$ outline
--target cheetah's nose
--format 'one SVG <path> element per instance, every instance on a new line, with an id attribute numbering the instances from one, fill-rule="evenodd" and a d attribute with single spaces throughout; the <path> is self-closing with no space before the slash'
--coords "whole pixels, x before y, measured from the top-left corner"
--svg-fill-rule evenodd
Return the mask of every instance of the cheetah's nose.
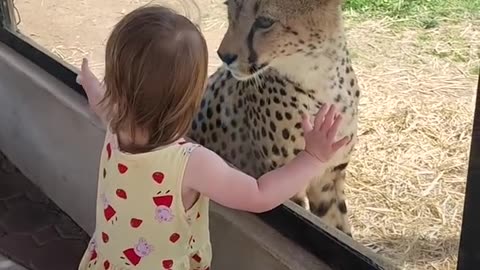
<path id="1" fill-rule="evenodd" d="M 231 64 L 236 60 L 238 56 L 235 54 L 230 54 L 228 53 L 224 54 L 217 51 L 217 53 L 219 57 L 225 64 L 229 65 Z"/>

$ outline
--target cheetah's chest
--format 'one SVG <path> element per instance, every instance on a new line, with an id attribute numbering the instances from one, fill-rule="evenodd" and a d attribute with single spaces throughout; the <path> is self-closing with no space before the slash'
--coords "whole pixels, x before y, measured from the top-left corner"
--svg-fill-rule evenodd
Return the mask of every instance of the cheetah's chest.
<path id="1" fill-rule="evenodd" d="M 351 136 L 355 140 L 357 123 L 357 104 L 355 98 L 346 94 L 338 97 L 339 90 L 325 87 L 316 89 L 305 89 L 298 84 L 284 77 L 278 76 L 271 76 L 267 74 L 261 83 L 255 82 L 247 82 L 238 98 L 242 99 L 245 106 L 245 123 L 248 127 L 249 144 L 252 148 L 254 157 L 253 164 L 254 170 L 258 173 L 262 173 L 285 163 L 290 160 L 304 148 L 304 142 L 301 121 L 301 113 L 306 112 L 313 116 L 323 104 L 335 104 L 342 113 L 344 120 L 339 129 L 338 137 Z M 353 144 L 338 153 L 331 162 L 336 164 L 347 158 Z"/>

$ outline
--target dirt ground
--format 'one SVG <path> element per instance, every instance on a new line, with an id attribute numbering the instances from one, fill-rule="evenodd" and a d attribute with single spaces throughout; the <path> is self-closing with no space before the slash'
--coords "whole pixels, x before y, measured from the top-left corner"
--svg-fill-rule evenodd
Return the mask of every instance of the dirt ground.
<path id="1" fill-rule="evenodd" d="M 139 0 L 103 0 L 99 1 L 89 0 L 16 0 L 15 4 L 19 12 L 21 21 L 19 27 L 23 33 L 69 63 L 79 67 L 82 57 L 88 57 L 95 73 L 99 76 L 103 76 L 104 48 L 108 35 L 113 26 L 123 15 L 136 8 L 153 1 Z M 210 49 L 210 72 L 214 71 L 220 62 L 216 54 L 216 50 L 226 29 L 227 23 L 222 19 L 225 18 L 223 1 L 208 0 L 188 1 L 164 0 L 155 2 L 168 5 L 186 15 L 193 20 L 200 23 Z"/>
<path id="2" fill-rule="evenodd" d="M 363 89 L 360 107 L 360 140 L 348 171 L 347 196 L 355 239 L 400 263 L 403 269 L 455 269 L 463 203 L 473 110 L 473 102 L 480 63 L 480 20 L 443 21 L 438 27 L 429 30 L 396 26 L 398 22 L 386 19 L 378 20 L 367 20 L 348 15 L 346 21 L 348 38 L 354 66 Z M 69 63 L 78 66 L 83 57 L 88 57 L 96 74 L 102 76 L 104 48 L 108 32 L 123 14 L 150 1 L 130 0 L 15 0 L 21 19 L 19 27 L 21 32 Z M 210 72 L 214 71 L 219 64 L 216 51 L 226 27 L 226 17 L 222 0 L 196 0 L 200 13 L 191 7 L 187 9 L 190 17 L 200 21 L 210 49 Z M 169 0 L 174 7 L 180 7 L 179 2 Z"/>

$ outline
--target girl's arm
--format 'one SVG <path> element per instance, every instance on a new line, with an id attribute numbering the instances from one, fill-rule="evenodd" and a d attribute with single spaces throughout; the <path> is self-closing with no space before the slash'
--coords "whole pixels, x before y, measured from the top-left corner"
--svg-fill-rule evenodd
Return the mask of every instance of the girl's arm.
<path id="1" fill-rule="evenodd" d="M 186 171 L 184 180 L 184 184 L 220 204 L 230 208 L 259 213 L 273 209 L 295 195 L 298 191 L 307 186 L 310 179 L 319 174 L 323 168 L 323 164 L 305 152 L 299 153 L 296 158 L 284 166 L 268 173 L 262 176 L 257 180 L 242 172 L 231 167 L 222 159 L 216 154 L 205 148 L 201 147 L 194 151 L 191 156 Z"/>
<path id="2" fill-rule="evenodd" d="M 81 70 L 77 77 L 77 81 L 83 88 L 86 92 L 89 104 L 92 109 L 96 114 L 100 118 L 104 125 L 106 124 L 106 118 L 104 112 L 99 104 L 103 98 L 105 93 L 105 90 L 103 86 L 97 78 L 89 68 L 87 59 L 84 58 L 82 63 Z"/>
<path id="3" fill-rule="evenodd" d="M 335 143 L 334 140 L 341 117 L 335 117 L 333 105 L 326 114 L 326 106 L 324 106 L 315 119 L 315 126 L 312 127 L 306 116 L 303 121 L 306 144 L 306 149 L 300 153 L 290 162 L 284 166 L 263 175 L 257 180 L 231 167 L 221 158 L 213 152 L 203 147 L 193 151 L 187 166 L 184 179 L 184 185 L 203 194 L 218 203 L 227 207 L 252 212 L 263 212 L 273 209 L 293 196 L 308 185 L 309 181 L 324 170 L 324 165 L 336 151 L 347 143 L 347 137 Z"/>

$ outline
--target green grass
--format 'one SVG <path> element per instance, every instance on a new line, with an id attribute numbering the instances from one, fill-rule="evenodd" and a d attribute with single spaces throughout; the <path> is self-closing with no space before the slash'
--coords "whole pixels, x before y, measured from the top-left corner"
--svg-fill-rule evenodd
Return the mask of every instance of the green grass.
<path id="1" fill-rule="evenodd" d="M 447 18 L 452 19 L 466 17 L 480 18 L 480 0 L 345 0 L 344 10 L 352 12 L 359 16 L 376 17 L 390 17 L 396 19 L 403 19 L 407 21 L 414 21 L 422 27 L 427 29 L 436 27 L 441 20 Z"/>

